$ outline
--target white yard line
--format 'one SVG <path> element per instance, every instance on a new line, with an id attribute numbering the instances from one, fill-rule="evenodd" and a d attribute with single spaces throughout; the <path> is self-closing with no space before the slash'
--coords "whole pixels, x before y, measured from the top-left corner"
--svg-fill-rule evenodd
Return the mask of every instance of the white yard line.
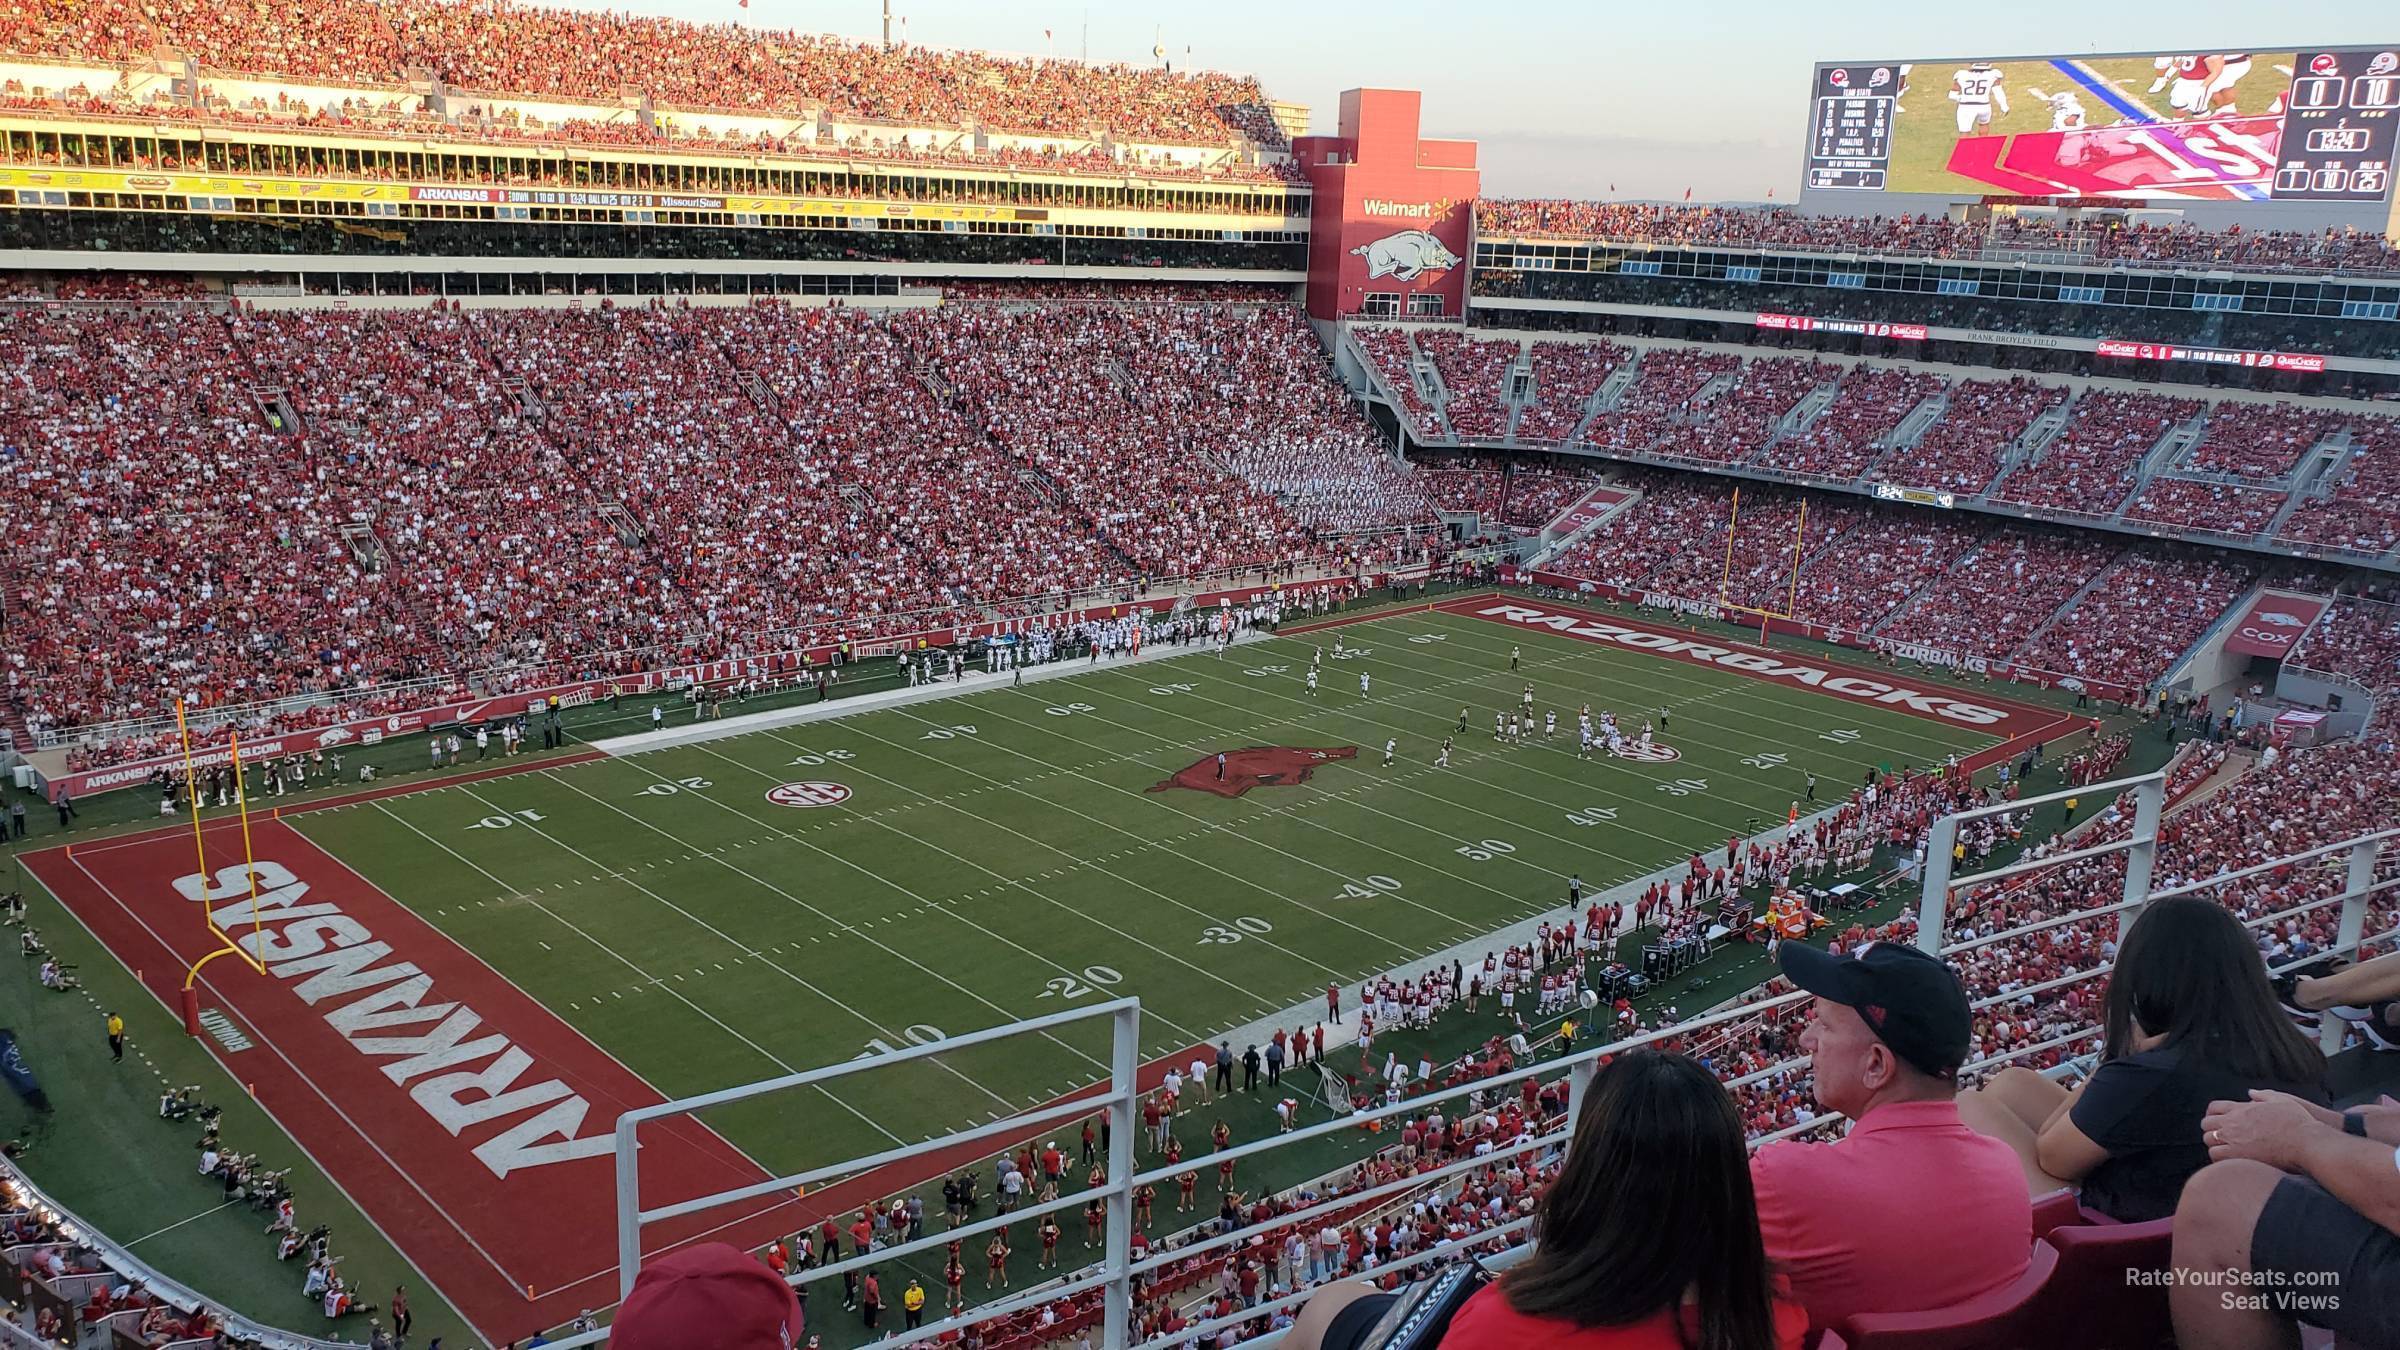
<path id="1" fill-rule="evenodd" d="M 561 785 L 647 829 L 675 841 L 839 929 L 847 936 L 858 938 L 1013 1023 L 1024 1017 L 928 966 L 866 932 L 865 925 L 844 920 L 796 896 L 788 890 L 643 818 L 637 816 L 559 777 Z M 916 900 L 921 907 L 932 908 L 936 902 L 863 866 L 702 792 L 689 795 L 769 830 Z M 954 913 L 959 922 L 1034 958 L 1037 964 L 1072 974 L 1050 958 Z M 1105 1062 L 1045 1031 L 1044 1037 L 1068 1053 L 1106 1071 Z M 644 760 L 633 758 L 624 762 L 658 782 L 672 781 L 647 768 Z M 977 1089 L 1006 1104 L 1006 1100 L 977 1082 Z"/>
<path id="2" fill-rule="evenodd" d="M 644 983 L 660 989 L 758 1054 L 787 1073 L 799 1072 L 797 1068 L 717 1017 L 643 968 L 639 964 L 540 902 L 528 898 L 526 902 L 598 950 L 640 976 Z M 502 888 L 506 889 L 506 883 L 488 870 L 407 819 L 389 810 L 382 801 L 373 804 L 385 815 Z M 615 874 L 616 878 L 666 904 L 697 924 L 752 955 L 758 954 L 693 916 L 622 874 Z M 826 1099 L 839 1105 L 895 1143 L 902 1142 L 899 1137 L 883 1127 L 872 1118 L 820 1085 L 817 1089 Z M 839 1001 L 794 976 L 795 980 L 832 1006 L 849 1011 Z M 559 841 L 534 827 L 536 831 L 555 844 Z M 768 1175 L 774 1175 L 773 1171 L 762 1167 L 761 1171 Z M 559 844 L 572 853 L 571 847 Z"/>

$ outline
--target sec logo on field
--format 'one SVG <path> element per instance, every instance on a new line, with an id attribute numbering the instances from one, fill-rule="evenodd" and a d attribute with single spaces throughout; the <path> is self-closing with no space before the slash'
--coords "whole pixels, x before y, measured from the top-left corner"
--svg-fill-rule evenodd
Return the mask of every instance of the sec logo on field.
<path id="1" fill-rule="evenodd" d="M 1646 746 L 1636 742 L 1627 742 L 1613 752 L 1619 757 L 1650 763 L 1668 763 L 1681 759 L 1680 751 L 1671 746 L 1655 742 Z"/>
<path id="2" fill-rule="evenodd" d="M 795 808 L 814 808 L 838 805 L 848 800 L 854 794 L 848 786 L 833 782 L 810 781 L 785 783 L 777 786 L 765 794 L 767 800 L 777 805 Z"/>

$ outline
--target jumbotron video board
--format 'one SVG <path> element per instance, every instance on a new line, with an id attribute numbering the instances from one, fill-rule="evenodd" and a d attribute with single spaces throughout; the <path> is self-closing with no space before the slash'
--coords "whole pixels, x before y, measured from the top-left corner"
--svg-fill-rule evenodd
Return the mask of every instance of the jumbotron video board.
<path id="1" fill-rule="evenodd" d="M 2400 42 L 2393 47 L 1821 64 L 1815 68 L 1804 183 L 1809 189 L 2045 198 L 2103 198 L 2127 201 L 2382 202 L 2389 197 L 2400 110 Z"/>

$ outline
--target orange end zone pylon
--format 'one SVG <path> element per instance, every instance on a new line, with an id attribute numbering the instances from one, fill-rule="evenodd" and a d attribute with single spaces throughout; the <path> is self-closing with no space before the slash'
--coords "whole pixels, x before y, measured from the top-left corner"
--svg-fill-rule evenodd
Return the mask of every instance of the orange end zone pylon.
<path id="1" fill-rule="evenodd" d="M 188 1035 L 201 1035 L 199 999 L 196 983 L 200 969 L 220 956 L 233 955 L 264 975 L 264 962 L 242 947 L 217 923 L 214 910 L 203 903 L 204 923 L 221 944 L 188 968 L 181 990 L 181 1008 Z M 205 880 L 210 874 L 200 816 L 200 802 L 188 723 L 182 699 L 176 700 L 176 710 L 199 875 Z M 238 734 L 233 735 L 229 748 L 242 830 L 245 868 L 249 884 L 251 914 L 255 937 L 264 929 L 257 906 L 257 887 L 243 784 L 246 776 L 242 766 Z"/>

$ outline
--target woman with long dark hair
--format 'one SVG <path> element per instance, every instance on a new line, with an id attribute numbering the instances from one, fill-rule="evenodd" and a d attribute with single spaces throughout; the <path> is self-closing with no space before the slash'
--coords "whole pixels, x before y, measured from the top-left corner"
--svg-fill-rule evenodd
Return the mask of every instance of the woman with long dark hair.
<path id="1" fill-rule="evenodd" d="M 1534 1253 L 1464 1301 L 1439 1337 L 1439 1350 L 1511 1350 L 1531 1346 L 1589 1350 L 1796 1350 L 1806 1334 L 1806 1312 L 1776 1295 L 1758 1225 L 1742 1126 L 1729 1094 L 1708 1071 L 1682 1056 L 1642 1050 L 1615 1059 L 1595 1077 L 1558 1177 L 1543 1192 L 1534 1216 Z M 1406 1320 L 1406 1295 L 1382 1295 L 1356 1284 L 1330 1288 L 1305 1307 L 1289 1342 L 1300 1350 L 1380 1350 Z"/>
<path id="2" fill-rule="evenodd" d="M 1958 1099 L 1960 1116 L 1970 1128 L 2016 1148 L 2034 1194 L 2077 1187 L 2084 1207 L 2132 1223 L 2171 1216 L 2187 1179 L 2210 1160 L 2200 1124 L 2211 1101 L 2247 1101 L 2252 1089 L 2273 1089 L 2322 1104 L 2324 1060 L 2278 1003 L 2258 947 L 2228 909 L 2209 899 L 2177 896 L 2148 904 L 2127 933 L 2108 981 L 2102 1019 L 2103 1041 L 2099 1066 L 2072 1092 L 2026 1068 L 2012 1066 Z"/>

